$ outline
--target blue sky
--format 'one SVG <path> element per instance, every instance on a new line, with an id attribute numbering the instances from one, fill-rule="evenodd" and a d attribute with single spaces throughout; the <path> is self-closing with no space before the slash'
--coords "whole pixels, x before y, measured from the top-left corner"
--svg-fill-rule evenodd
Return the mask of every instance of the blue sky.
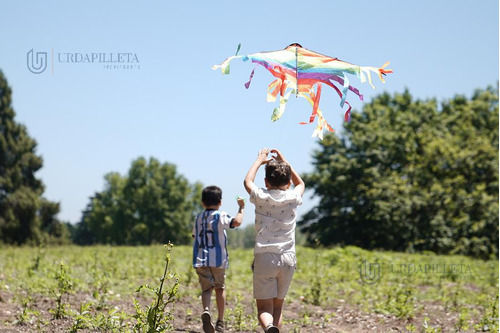
<path id="1" fill-rule="evenodd" d="M 266 102 L 267 86 L 273 79 L 263 68 L 257 68 L 250 90 L 243 87 L 254 65 L 237 60 L 233 61 L 230 75 L 224 76 L 210 67 L 233 55 L 238 44 L 242 43 L 241 54 L 281 49 L 293 42 L 299 42 L 306 48 L 362 66 L 380 66 L 388 60 L 394 72 L 384 84 L 375 80 L 376 90 L 352 76 L 351 84 L 361 90 L 366 101 L 383 92 L 398 93 L 408 89 L 415 98 L 444 100 L 459 94 L 470 96 L 475 89 L 497 84 L 499 77 L 499 1 L 334 1 L 194 1 L 177 2 L 167 1 L 21 1 L 7 0 L 0 3 L 2 41 L 0 51 L 0 66 L 13 90 L 13 104 L 18 121 L 26 125 L 30 135 L 38 141 L 37 153 L 43 157 L 45 166 L 36 174 L 45 184 L 47 198 L 61 203 L 60 219 L 74 223 L 79 221 L 90 196 L 103 189 L 105 173 L 116 171 L 125 174 L 133 160 L 141 156 L 175 164 L 179 172 L 192 182 L 199 181 L 206 185 L 218 184 L 224 191 L 223 209 L 231 213 L 237 210 L 235 195 L 246 195 L 241 182 L 261 147 L 278 147 L 299 172 L 312 171 L 311 155 L 319 140 L 310 137 L 314 129 L 313 125 L 304 126 L 297 123 L 308 120 L 311 108 L 304 99 L 290 98 L 285 115 L 274 124 L 269 119 L 276 104 Z M 108 68 L 103 62 L 85 63 L 59 62 L 66 54 L 129 53 L 138 58 L 129 68 Z M 334 90 L 324 88 L 320 106 L 327 120 L 341 134 L 343 114 Z M 27 54 L 30 50 L 48 53 L 47 71 L 35 75 L 27 69 Z M 307 191 L 301 214 L 311 208 L 315 202 Z M 360 111 L 364 105 L 351 94 L 348 98 L 356 111 Z M 253 220 L 253 208 L 248 206 L 245 225 Z M 263 185 L 263 174 L 258 173 L 258 184 Z"/>

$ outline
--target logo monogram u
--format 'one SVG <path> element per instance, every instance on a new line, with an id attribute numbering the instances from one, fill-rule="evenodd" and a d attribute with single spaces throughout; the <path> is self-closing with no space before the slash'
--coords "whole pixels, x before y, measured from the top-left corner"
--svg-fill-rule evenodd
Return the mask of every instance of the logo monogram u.
<path id="1" fill-rule="evenodd" d="M 27 54 L 27 66 L 30 71 L 31 72 L 35 74 L 39 74 L 43 73 L 46 69 L 47 67 L 48 59 L 47 52 L 36 52 L 36 55 L 33 51 L 33 49 L 31 49 Z"/>

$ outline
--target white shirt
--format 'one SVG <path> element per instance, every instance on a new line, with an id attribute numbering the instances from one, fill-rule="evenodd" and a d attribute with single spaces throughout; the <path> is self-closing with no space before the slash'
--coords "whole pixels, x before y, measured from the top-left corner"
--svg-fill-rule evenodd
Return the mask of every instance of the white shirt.
<path id="1" fill-rule="evenodd" d="M 254 253 L 262 253 L 269 252 L 276 253 L 295 252 L 296 207 L 302 203 L 301 194 L 293 190 L 270 190 L 259 188 L 253 183 L 250 196 L 250 202 L 255 204 L 255 221 L 256 239 Z"/>

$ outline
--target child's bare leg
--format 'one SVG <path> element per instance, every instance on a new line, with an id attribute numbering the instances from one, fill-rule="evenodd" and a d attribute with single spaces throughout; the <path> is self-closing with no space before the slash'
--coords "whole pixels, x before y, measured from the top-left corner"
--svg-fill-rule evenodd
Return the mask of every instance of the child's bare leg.
<path id="1" fill-rule="evenodd" d="M 202 292 L 202 303 L 204 311 L 206 308 L 210 309 L 210 307 L 212 291 L 213 288 L 210 288 Z"/>
<path id="2" fill-rule="evenodd" d="M 266 329 L 268 325 L 273 324 L 274 320 L 273 319 L 273 299 L 256 299 L 258 315 L 259 322 L 263 329 Z"/>
<path id="3" fill-rule="evenodd" d="M 273 325 L 279 327 L 277 328 L 281 328 L 282 322 L 282 309 L 284 301 L 284 299 L 273 298 Z"/>
<path id="4" fill-rule="evenodd" d="M 219 320 L 223 321 L 225 308 L 225 304 L 226 298 L 225 289 L 223 288 L 216 288 L 215 291 L 216 295 L 216 299 L 218 312 L 218 320 Z"/>

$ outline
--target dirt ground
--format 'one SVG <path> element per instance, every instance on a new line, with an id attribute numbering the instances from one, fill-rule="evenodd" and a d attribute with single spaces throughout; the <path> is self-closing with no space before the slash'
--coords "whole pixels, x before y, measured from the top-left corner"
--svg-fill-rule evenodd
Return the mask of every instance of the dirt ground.
<path id="1" fill-rule="evenodd" d="M 407 327 L 412 322 L 418 332 L 425 332 L 425 317 L 429 317 L 428 327 L 434 327 L 437 332 L 455 332 L 456 315 L 445 312 L 441 305 L 426 304 L 424 312 L 410 320 L 403 320 L 390 315 L 371 313 L 365 313 L 355 307 L 340 301 L 335 307 L 325 308 L 304 303 L 299 300 L 286 301 L 283 315 L 284 321 L 282 332 L 330 332 L 334 333 L 349 332 L 409 332 Z M 30 323 L 21 325 L 15 323 L 18 316 L 22 311 L 21 307 L 12 297 L 10 293 L 4 291 L 0 293 L 0 333 L 15 332 L 55 332 L 69 332 L 74 319 L 63 319 L 53 320 L 49 311 L 55 305 L 53 300 L 46 297 L 39 297 L 30 307 L 39 311 L 38 321 L 34 315 Z M 192 297 L 177 300 L 172 309 L 174 315 L 173 332 L 202 332 L 200 317 L 201 306 L 200 301 Z M 263 332 L 257 325 L 252 303 L 240 305 L 243 315 L 240 321 L 245 329 L 239 330 L 235 321 L 234 309 L 235 303 L 228 299 L 226 310 L 226 332 Z M 130 314 L 134 313 L 132 299 L 116 298 L 109 302 L 109 307 Z M 86 295 L 71 295 L 71 309 L 77 309 L 80 302 L 88 300 Z M 77 332 L 98 332 L 102 330 L 82 329 Z M 140 302 L 146 304 L 146 299 Z"/>

